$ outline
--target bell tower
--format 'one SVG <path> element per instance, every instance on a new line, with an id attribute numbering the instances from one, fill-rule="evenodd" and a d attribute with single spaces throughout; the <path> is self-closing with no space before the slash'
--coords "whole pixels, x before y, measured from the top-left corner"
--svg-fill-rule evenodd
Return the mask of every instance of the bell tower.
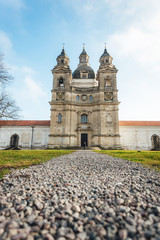
<path id="1" fill-rule="evenodd" d="M 52 69 L 53 79 L 53 87 L 51 91 L 52 93 L 52 97 L 50 102 L 51 110 L 51 120 L 50 129 L 49 142 L 48 147 L 51 148 L 58 146 L 69 146 L 70 119 L 70 107 L 68 107 L 68 102 L 70 101 L 70 97 L 71 93 L 70 93 L 72 77 L 72 73 L 70 68 L 69 65 L 69 58 L 66 53 L 63 46 L 63 48 L 60 54 L 57 58 L 56 61 L 57 61 L 57 65 Z"/>
<path id="2" fill-rule="evenodd" d="M 99 68 L 97 72 L 97 78 L 99 86 L 100 102 L 101 107 L 99 108 L 104 110 L 100 111 L 101 125 L 101 136 L 104 136 L 105 136 L 105 140 L 101 137 L 101 138 L 104 143 L 101 143 L 101 145 L 107 145 L 107 148 L 117 149 L 121 149 L 120 142 L 119 128 L 118 107 L 119 103 L 118 99 L 118 95 L 116 75 L 118 71 L 114 65 L 112 63 L 113 59 L 108 52 L 105 45 L 104 51 L 99 60 L 100 64 Z"/>

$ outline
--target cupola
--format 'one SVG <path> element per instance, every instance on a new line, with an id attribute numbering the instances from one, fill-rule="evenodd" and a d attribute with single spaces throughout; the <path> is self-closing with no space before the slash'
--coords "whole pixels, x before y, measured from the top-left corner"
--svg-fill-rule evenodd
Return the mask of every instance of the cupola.
<path id="1" fill-rule="evenodd" d="M 84 46 L 83 45 L 83 50 L 79 57 L 79 65 L 77 66 L 83 65 L 84 65 L 84 64 L 89 66 L 89 58 L 88 54 L 87 54 Z"/>
<path id="2" fill-rule="evenodd" d="M 111 57 L 107 51 L 106 46 L 106 44 L 104 50 L 104 51 L 99 60 L 100 64 L 100 65 L 104 66 L 102 65 L 112 65 L 112 62 L 113 58 Z"/>
<path id="3" fill-rule="evenodd" d="M 57 65 L 64 65 L 68 66 L 69 64 L 69 58 L 66 53 L 64 49 L 64 48 L 63 46 L 61 53 L 57 58 L 56 61 L 57 59 Z"/>
<path id="4" fill-rule="evenodd" d="M 82 52 L 79 57 L 79 63 L 77 68 L 73 73 L 73 79 L 95 79 L 95 75 L 94 71 L 90 66 L 89 61 L 89 57 L 83 45 L 83 49 Z"/>

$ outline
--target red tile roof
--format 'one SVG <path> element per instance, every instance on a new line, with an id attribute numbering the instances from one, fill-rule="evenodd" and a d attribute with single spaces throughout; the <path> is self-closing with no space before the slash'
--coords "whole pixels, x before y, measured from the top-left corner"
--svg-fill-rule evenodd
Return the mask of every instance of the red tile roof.
<path id="1" fill-rule="evenodd" d="M 50 126 L 50 121 L 48 120 L 0 120 L 0 126 Z M 119 125 L 122 126 L 160 126 L 160 121 L 119 121 Z"/>
<path id="2" fill-rule="evenodd" d="M 0 126 L 50 126 L 50 121 L 46 120 L 0 120 Z"/>
<path id="3" fill-rule="evenodd" d="M 119 121 L 119 126 L 160 126 L 160 121 Z"/>

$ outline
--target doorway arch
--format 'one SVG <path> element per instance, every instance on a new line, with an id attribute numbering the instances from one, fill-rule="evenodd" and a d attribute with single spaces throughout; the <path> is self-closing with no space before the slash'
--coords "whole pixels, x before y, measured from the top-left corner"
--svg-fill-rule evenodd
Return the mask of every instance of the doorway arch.
<path id="1" fill-rule="evenodd" d="M 154 150 L 158 150 L 160 147 L 160 140 L 158 135 L 154 134 L 154 136 L 153 134 L 151 138 L 152 146 L 153 151 Z"/>
<path id="2" fill-rule="evenodd" d="M 19 141 L 19 137 L 18 134 L 13 134 L 10 139 L 10 144 L 11 148 L 18 148 Z"/>

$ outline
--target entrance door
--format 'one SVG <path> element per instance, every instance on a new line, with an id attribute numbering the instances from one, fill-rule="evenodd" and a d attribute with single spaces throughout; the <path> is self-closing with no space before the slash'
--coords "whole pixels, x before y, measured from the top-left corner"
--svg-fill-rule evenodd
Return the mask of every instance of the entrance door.
<path id="1" fill-rule="evenodd" d="M 83 145 L 88 146 L 88 134 L 84 133 L 82 133 L 81 136 L 81 146 L 83 147 L 85 146 Z"/>

